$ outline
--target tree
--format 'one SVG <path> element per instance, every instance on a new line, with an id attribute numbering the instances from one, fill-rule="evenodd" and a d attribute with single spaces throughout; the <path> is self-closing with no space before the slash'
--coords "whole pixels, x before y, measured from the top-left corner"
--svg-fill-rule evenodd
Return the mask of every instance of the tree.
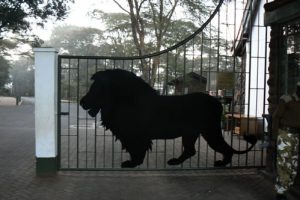
<path id="1" fill-rule="evenodd" d="M 60 55 L 61 54 L 89 56 L 97 56 L 109 54 L 111 46 L 106 43 L 101 30 L 93 28 L 80 27 L 68 25 L 69 26 L 59 26 L 54 28 L 50 37 L 49 41 L 45 42 L 47 46 L 51 46 L 59 50 Z M 95 70 L 95 61 L 90 61 L 80 60 L 80 66 L 79 71 L 70 69 L 71 68 L 77 68 L 78 63 L 73 60 L 66 63 L 62 60 L 62 65 L 66 67 L 61 71 L 62 75 L 61 80 L 61 97 L 69 99 L 77 95 L 77 77 L 79 72 L 79 77 L 80 87 L 79 92 L 86 92 L 85 83 L 90 78 L 91 74 L 86 74 L 87 68 L 93 68 L 88 71 Z"/>
<path id="2" fill-rule="evenodd" d="M 137 50 L 135 46 L 133 45 L 131 28 L 130 30 L 131 24 L 130 17 L 125 13 L 106 13 L 102 11 L 98 10 L 94 10 L 89 14 L 94 18 L 100 19 L 105 23 L 106 27 L 103 33 L 103 37 L 104 43 L 101 45 L 105 45 L 105 49 L 109 50 L 104 54 L 102 55 L 118 56 L 131 55 L 137 55 Z"/>
<path id="3" fill-rule="evenodd" d="M 115 20 L 108 20 L 107 14 L 98 11 L 102 20 L 106 20 L 107 24 L 110 24 L 110 30 L 126 30 L 126 34 L 130 32 L 130 37 L 134 44 L 136 49 L 137 55 L 142 56 L 151 53 L 160 51 L 164 47 L 168 47 L 175 44 L 196 30 L 196 21 L 200 24 L 204 18 L 209 15 L 211 9 L 206 6 L 207 1 L 179 0 L 166 1 L 162 0 L 127 0 L 127 2 L 122 4 L 119 1 L 113 0 L 125 13 L 123 19 Z M 161 61 L 160 57 L 154 57 L 151 61 L 141 60 L 140 66 L 140 70 L 144 79 L 149 82 L 152 86 L 155 84 L 156 80 L 157 71 Z M 179 5 L 185 9 L 186 16 L 188 16 L 185 21 L 176 19 L 175 16 L 175 12 Z M 176 37 L 177 33 L 172 32 L 170 31 L 180 24 L 180 31 L 182 38 L 176 41 L 168 38 Z M 98 10 L 93 10 L 94 17 L 100 16 L 96 14 Z M 185 25 L 189 27 L 189 29 L 183 29 Z M 118 21 L 118 23 L 114 22 Z"/>
<path id="4" fill-rule="evenodd" d="M 16 33 L 24 31 L 30 30 L 32 24 L 34 23 L 42 27 L 48 18 L 53 17 L 58 20 L 62 20 L 67 13 L 67 6 L 69 2 L 73 2 L 73 0 L 64 0 L 66 1 L 58 0 L 46 0 L 48 1 L 40 0 L 1 0 L 0 5 L 0 39 L 5 37 L 5 33 L 11 32 Z M 32 23 L 31 19 L 35 19 L 33 23 Z"/>
<path id="5" fill-rule="evenodd" d="M 49 41 L 46 41 L 46 45 L 58 48 L 61 54 L 82 55 L 103 55 L 102 51 L 106 48 L 100 48 L 104 41 L 102 34 L 103 34 L 101 30 L 93 28 L 89 28 L 73 26 L 69 25 L 70 26 L 59 26 L 54 28 L 50 37 Z"/>
<path id="6" fill-rule="evenodd" d="M 0 56 L 0 94 L 2 95 L 7 93 L 5 86 L 5 85 L 9 79 L 9 70 L 10 66 L 8 62 L 4 57 Z"/>
<path id="7" fill-rule="evenodd" d="M 33 59 L 29 58 L 22 58 L 12 63 L 12 66 L 10 70 L 12 85 L 12 87 L 13 95 L 17 97 L 20 96 L 34 96 L 34 72 Z"/>
<path id="8" fill-rule="evenodd" d="M 162 46 L 162 40 L 171 23 L 171 19 L 173 15 L 179 0 L 170 1 L 166 3 L 162 0 L 156 2 L 149 0 L 148 1 L 144 0 L 128 0 L 128 9 L 125 8 L 115 0 L 113 1 L 128 14 L 130 18 L 131 24 L 131 28 L 132 36 L 133 40 L 138 52 L 139 57 L 147 53 L 146 43 L 147 31 L 149 31 L 149 27 L 153 28 L 154 32 L 154 37 L 150 37 L 155 39 L 153 47 L 155 52 L 160 51 Z M 158 57 L 155 57 L 149 70 L 149 65 L 145 60 L 141 60 L 141 65 L 140 67 L 144 78 L 153 86 L 155 82 L 156 72 L 160 61 Z M 150 77 L 148 72 L 150 71 Z"/>
<path id="9" fill-rule="evenodd" d="M 7 80 L 8 74 L 8 69 L 3 67 L 7 65 L 2 56 L 10 56 L 9 50 L 15 49 L 19 46 L 23 44 L 29 44 L 35 47 L 41 45 L 42 41 L 38 37 L 34 35 L 29 33 L 33 25 L 44 26 L 44 23 L 50 18 L 57 20 L 61 20 L 66 16 L 68 8 L 68 4 L 74 0 L 64 0 L 66 1 L 58 0 L 0 0 L 0 47 L 1 69 L 0 84 L 0 88 L 3 88 Z M 28 54 L 28 52 L 22 52 L 22 53 Z"/>
<path id="10" fill-rule="evenodd" d="M 68 4 L 75 0 L 64 0 L 66 1 L 58 0 L 21 0 L 1 0 L 0 3 L 0 54 L 2 55 L 6 54 L 9 49 L 15 48 L 21 44 L 29 44 L 35 47 L 41 45 L 42 41 L 36 36 L 27 32 L 35 25 L 43 27 L 45 22 L 50 19 L 59 20 L 63 19 L 66 15 L 68 10 Z"/>

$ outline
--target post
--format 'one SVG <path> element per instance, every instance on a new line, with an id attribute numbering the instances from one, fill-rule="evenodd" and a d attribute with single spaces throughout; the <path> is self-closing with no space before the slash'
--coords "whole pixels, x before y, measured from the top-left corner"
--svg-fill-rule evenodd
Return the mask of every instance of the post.
<path id="1" fill-rule="evenodd" d="M 57 150 L 57 51 L 53 48 L 34 48 L 35 58 L 35 137 L 36 147 L 35 151 L 36 157 L 36 173 L 38 176 L 51 175 L 55 175 L 57 170 L 58 155 Z"/>

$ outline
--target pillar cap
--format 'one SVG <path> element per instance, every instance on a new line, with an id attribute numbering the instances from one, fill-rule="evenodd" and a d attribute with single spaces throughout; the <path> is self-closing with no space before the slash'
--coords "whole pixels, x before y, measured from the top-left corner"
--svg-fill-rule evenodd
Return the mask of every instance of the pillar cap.
<path id="1" fill-rule="evenodd" d="M 57 49 L 56 49 L 52 47 L 41 47 L 37 48 L 33 48 L 33 51 L 36 52 L 56 52 L 57 53 L 58 52 Z"/>

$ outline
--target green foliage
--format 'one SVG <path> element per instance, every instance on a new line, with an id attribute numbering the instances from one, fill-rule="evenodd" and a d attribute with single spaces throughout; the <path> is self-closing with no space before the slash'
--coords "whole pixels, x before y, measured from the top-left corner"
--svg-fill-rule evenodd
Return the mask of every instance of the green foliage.
<path id="1" fill-rule="evenodd" d="M 122 13 L 106 13 L 100 10 L 93 10 L 89 13 L 91 17 L 98 19 L 106 25 L 106 29 L 102 31 L 97 29 L 70 26 L 56 27 L 47 45 L 59 48 L 61 53 L 76 55 L 124 56 L 132 56 L 149 54 L 167 48 L 176 44 L 189 36 L 203 24 L 203 21 L 208 19 L 211 13 L 215 8 L 215 0 L 196 1 L 188 0 L 162 1 L 144 0 L 136 1 L 139 5 L 138 10 L 131 10 L 123 5 L 134 1 L 130 0 L 118 5 L 126 12 Z M 206 71 L 213 71 L 225 69 L 232 67 L 231 62 L 225 52 L 229 50 L 228 44 L 224 39 L 218 38 L 218 29 L 212 25 L 204 29 L 203 33 L 196 36 L 193 40 L 171 52 L 162 56 L 135 62 L 132 64 L 119 62 L 100 64 L 108 67 L 131 68 L 143 76 L 144 79 L 154 86 L 154 84 L 164 84 L 167 72 L 169 80 L 185 74 L 192 70 L 198 72 L 201 70 Z M 180 6 L 183 11 L 184 17 L 175 16 L 174 10 Z M 80 83 L 84 82 L 86 78 L 85 74 L 80 72 Z M 68 76 L 75 76 L 76 74 L 71 69 Z M 70 89 L 77 86 L 71 82 Z M 63 81 L 63 87 L 68 86 L 68 83 Z M 76 67 L 77 63 L 71 63 L 71 67 Z M 61 96 L 65 97 L 69 95 L 65 93 Z"/>
<path id="2" fill-rule="evenodd" d="M 31 19 L 35 19 L 37 25 L 43 26 L 44 22 L 50 17 L 53 17 L 58 20 L 62 19 L 67 13 L 67 6 L 69 2 L 73 2 L 73 0 L 46 0 L 48 1 L 40 0 L 1 0 L 0 5 L 0 37 L 3 37 L 3 33 L 12 31 L 13 32 L 17 32 L 29 30 L 32 22 Z"/>
<path id="3" fill-rule="evenodd" d="M 66 54 L 77 55 L 103 55 L 102 47 L 101 49 L 100 46 L 103 45 L 104 41 L 101 30 L 93 28 L 88 28 L 72 26 L 59 26 L 54 29 L 51 35 L 50 40 L 46 42 L 46 46 L 51 46 L 56 48 L 60 50 L 60 53 Z"/>
<path id="4" fill-rule="evenodd" d="M 75 0 L 64 0 L 66 1 L 58 0 L 1 0 L 0 3 L 0 56 L 11 56 L 11 52 L 8 50 L 16 49 L 21 46 L 25 44 L 29 44 L 33 47 L 39 47 L 44 42 L 36 36 L 29 32 L 33 26 L 37 25 L 43 27 L 45 22 L 49 19 L 61 20 L 66 16 L 68 9 L 68 4 Z"/>
<path id="5" fill-rule="evenodd" d="M 9 70 L 10 66 L 8 62 L 4 57 L 0 56 L 0 95 L 2 95 L 6 93 L 5 85 L 9 79 Z"/>
<path id="6" fill-rule="evenodd" d="M 34 73 L 33 60 L 29 59 L 30 58 L 26 59 L 23 58 L 19 60 L 14 62 L 10 70 L 12 86 L 13 86 L 12 90 L 14 96 L 34 96 Z"/>
<path id="7" fill-rule="evenodd" d="M 9 82 L 9 64 L 2 56 L 11 56 L 10 50 L 15 50 L 20 46 L 24 44 L 29 44 L 33 47 L 40 46 L 42 42 L 38 37 L 26 32 L 31 30 L 31 26 L 34 25 L 43 26 L 46 21 L 50 18 L 60 20 L 66 16 L 68 8 L 68 4 L 74 0 L 46 0 L 1 0 L 0 3 L 0 92 L 5 90 L 4 86 Z M 16 68 L 12 68 L 13 77 L 19 76 L 18 80 L 13 78 L 14 86 L 18 85 L 18 89 L 17 93 L 33 95 L 33 71 L 26 68 L 29 66 L 24 66 L 24 64 Z M 28 52 L 21 52 L 22 55 L 30 56 Z M 19 54 L 16 50 L 13 55 Z"/>
<path id="8" fill-rule="evenodd" d="M 180 4 L 184 9 L 184 14 L 190 17 L 188 17 L 191 22 L 197 23 L 201 25 L 203 24 L 205 18 L 210 15 L 212 11 L 211 8 L 211 7 L 215 7 L 215 6 L 218 1 L 219 0 L 203 0 L 199 1 L 191 0 L 182 0 L 181 2 L 180 0 Z"/>
<path id="9" fill-rule="evenodd" d="M 124 56 L 137 55 L 138 53 L 137 49 L 133 42 L 130 18 L 128 14 L 124 13 L 106 13 L 100 10 L 94 10 L 90 13 L 90 17 L 98 19 L 106 25 L 105 29 L 102 34 L 105 42 L 104 44 L 103 42 L 104 48 L 108 51 L 101 55 L 120 56 Z"/>

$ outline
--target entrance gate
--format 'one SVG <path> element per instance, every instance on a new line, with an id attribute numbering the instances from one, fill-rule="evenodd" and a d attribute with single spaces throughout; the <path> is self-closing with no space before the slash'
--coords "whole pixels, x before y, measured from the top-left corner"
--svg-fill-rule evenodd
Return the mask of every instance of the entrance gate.
<path id="1" fill-rule="evenodd" d="M 262 117 L 266 110 L 266 80 L 268 75 L 266 71 L 266 52 L 267 41 L 265 36 L 268 28 L 263 27 L 260 12 L 257 18 L 252 18 L 248 15 L 258 14 L 260 5 L 242 4 L 244 17 L 242 22 L 237 23 L 237 18 L 232 18 L 228 16 L 232 9 L 236 16 L 240 10 L 237 6 L 239 1 L 222 5 L 221 0 L 210 18 L 192 35 L 178 44 L 160 52 L 144 56 L 128 57 L 115 57 L 75 56 L 59 55 L 58 62 L 59 92 L 58 96 L 59 158 L 59 169 L 64 170 L 120 170 L 121 162 L 129 159 L 128 153 L 122 150 L 120 142 L 116 140 L 109 130 L 105 130 L 101 125 L 99 113 L 95 118 L 91 118 L 79 105 L 80 98 L 87 92 L 91 82 L 90 78 L 96 71 L 119 68 L 131 71 L 137 74 L 141 74 L 141 65 L 148 67 L 147 78 L 155 77 L 155 84 L 151 84 L 163 95 L 169 95 L 182 94 L 197 91 L 207 92 L 219 99 L 223 103 L 224 113 L 222 122 L 223 130 L 223 135 L 229 145 L 238 150 L 243 150 L 247 148 L 247 144 L 243 139 L 244 134 L 256 134 L 260 140 L 253 150 L 243 155 L 234 155 L 232 162 L 228 167 L 234 168 L 261 167 L 265 166 L 265 149 L 261 148 L 266 135 L 265 131 L 266 123 Z M 212 168 L 214 161 L 221 159 L 221 155 L 213 151 L 201 136 L 196 143 L 197 154 L 179 166 L 168 166 L 167 161 L 171 158 L 179 156 L 182 151 L 181 138 L 169 140 L 153 140 L 152 151 L 148 152 L 142 165 L 136 169 L 143 170 L 205 169 Z M 246 30 L 255 33 L 245 41 L 243 30 L 238 28 L 248 24 L 252 26 Z M 156 74 L 152 74 L 151 69 L 155 63 L 158 70 Z M 249 18 L 254 21 L 249 22 Z M 265 49 L 260 49 L 261 45 Z"/>

